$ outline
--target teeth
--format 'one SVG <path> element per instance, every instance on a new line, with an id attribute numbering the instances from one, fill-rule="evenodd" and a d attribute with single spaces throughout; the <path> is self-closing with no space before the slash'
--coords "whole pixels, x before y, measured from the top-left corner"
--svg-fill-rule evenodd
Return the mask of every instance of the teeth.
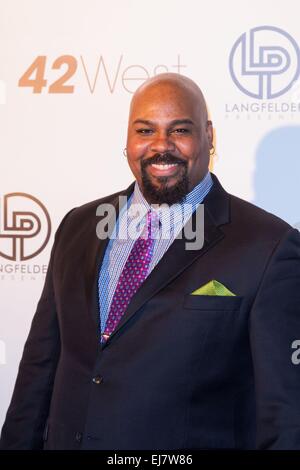
<path id="1" fill-rule="evenodd" d="M 153 167 L 157 169 L 168 169 L 174 167 L 178 165 L 177 163 L 173 164 L 152 164 Z"/>

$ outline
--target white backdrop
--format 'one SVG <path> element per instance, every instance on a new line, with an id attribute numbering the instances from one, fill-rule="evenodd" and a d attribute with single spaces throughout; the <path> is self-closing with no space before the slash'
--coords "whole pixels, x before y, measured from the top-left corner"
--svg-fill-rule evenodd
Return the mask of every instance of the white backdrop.
<path id="1" fill-rule="evenodd" d="M 122 152 L 125 145 L 128 106 L 133 92 L 148 76 L 167 71 L 183 73 L 196 81 L 204 92 L 215 128 L 217 157 L 213 163 L 214 170 L 227 190 L 277 214 L 293 225 L 300 227 L 299 195 L 300 87 L 298 82 L 300 33 L 299 26 L 300 7 L 298 0 L 229 0 L 225 1 L 179 0 L 50 0 L 0 0 L 0 253 L 0 426 L 3 421 L 11 395 L 23 347 L 43 284 L 54 233 L 63 215 L 72 207 L 125 188 L 133 179 Z"/>

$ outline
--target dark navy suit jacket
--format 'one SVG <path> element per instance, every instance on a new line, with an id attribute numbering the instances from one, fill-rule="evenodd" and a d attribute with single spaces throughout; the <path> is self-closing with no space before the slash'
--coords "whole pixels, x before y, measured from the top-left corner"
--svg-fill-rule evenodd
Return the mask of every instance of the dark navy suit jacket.
<path id="1" fill-rule="evenodd" d="M 75 209 L 66 216 L 57 232 L 45 285 L 24 350 L 12 399 L 2 432 L 1 448 L 6 449 L 230 449 L 300 449 L 300 367 L 292 363 L 292 342 L 300 337 L 300 233 L 278 218 L 226 192 L 214 176 L 214 186 L 205 199 L 205 241 L 202 249 L 186 251 L 184 237 L 176 239 L 132 299 L 118 327 L 104 346 L 99 343 L 99 316 L 97 298 L 97 277 L 107 242 L 96 238 L 96 208 L 100 203 L 109 202 L 118 207 L 118 196 L 132 194 L 133 184 L 126 190 Z M 195 296 L 190 293 L 210 281 L 218 280 L 237 296 Z"/>

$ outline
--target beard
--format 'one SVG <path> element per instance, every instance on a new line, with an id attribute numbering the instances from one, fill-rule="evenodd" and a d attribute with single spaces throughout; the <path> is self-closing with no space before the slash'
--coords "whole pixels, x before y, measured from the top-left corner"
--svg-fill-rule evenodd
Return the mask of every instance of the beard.
<path id="1" fill-rule="evenodd" d="M 150 204 L 166 204 L 170 205 L 181 202 L 188 193 L 189 189 L 188 166 L 186 162 L 169 153 L 155 155 L 153 158 L 141 162 L 141 174 L 143 195 Z M 177 163 L 179 166 L 179 173 L 176 177 L 176 181 L 171 186 L 169 183 L 171 178 L 175 178 L 168 176 L 162 176 L 154 178 L 159 184 L 153 182 L 147 171 L 147 167 L 152 164 L 160 164 L 158 163 L 170 164 Z"/>

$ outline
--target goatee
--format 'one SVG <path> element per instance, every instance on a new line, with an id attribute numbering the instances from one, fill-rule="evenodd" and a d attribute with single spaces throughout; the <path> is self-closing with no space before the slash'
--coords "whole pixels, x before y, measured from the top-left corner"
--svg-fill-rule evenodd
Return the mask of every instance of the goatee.
<path id="1" fill-rule="evenodd" d="M 150 204 L 166 204 L 170 205 L 181 202 L 189 192 L 189 180 L 187 170 L 187 163 L 169 153 L 159 154 L 146 161 L 142 161 L 141 166 L 142 188 L 143 194 L 144 196 Z M 171 164 L 176 163 L 181 166 L 180 173 L 176 179 L 176 183 L 170 186 L 169 183 L 171 177 L 167 176 L 163 176 L 155 178 L 161 184 L 157 185 L 152 182 L 151 178 L 146 170 L 150 164 Z"/>

